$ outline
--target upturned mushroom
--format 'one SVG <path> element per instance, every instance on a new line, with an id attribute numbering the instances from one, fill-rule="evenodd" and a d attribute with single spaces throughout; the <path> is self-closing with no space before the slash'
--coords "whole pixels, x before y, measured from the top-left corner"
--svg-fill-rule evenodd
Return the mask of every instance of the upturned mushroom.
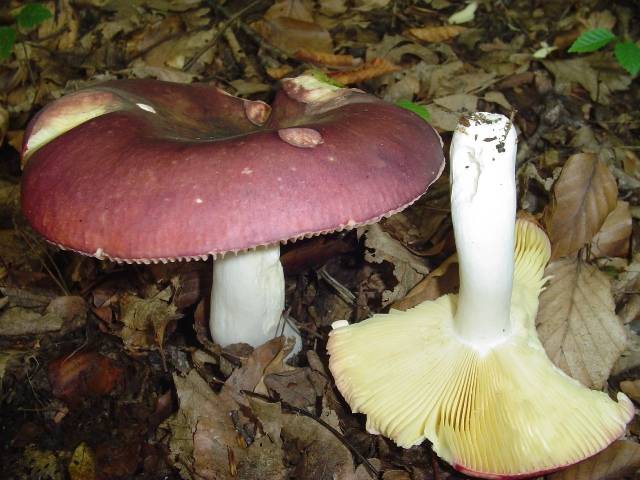
<path id="1" fill-rule="evenodd" d="M 279 243 L 365 225 L 405 208 L 423 194 L 441 173 L 444 161 L 440 140 L 434 130 L 417 116 L 357 90 L 333 86 L 309 75 L 284 80 L 272 107 L 263 102 L 243 100 L 206 84 L 183 85 L 152 80 L 121 80 L 100 84 L 59 99 L 37 114 L 26 131 L 22 154 L 25 165 L 22 184 L 22 209 L 34 229 L 59 247 L 99 258 L 129 263 L 153 263 L 214 258 L 210 325 L 213 339 L 222 346 L 242 342 L 257 346 L 282 332 L 282 313 L 284 305 L 284 275 L 279 259 Z"/>
<path id="2" fill-rule="evenodd" d="M 389 437 L 405 449 L 429 440 L 437 454 L 458 470 L 473 476 L 496 479 L 532 477 L 570 465 L 597 453 L 623 434 L 635 411 L 631 401 L 620 392 L 615 403 L 606 393 L 588 389 L 553 365 L 536 335 L 535 322 L 539 294 L 546 280 L 542 275 L 550 255 L 549 240 L 543 231 L 531 221 L 516 219 L 516 187 L 515 182 L 516 132 L 508 119 L 498 114 L 478 113 L 463 119 L 454 133 L 451 148 L 451 208 L 460 269 L 460 294 L 446 295 L 403 312 L 392 310 L 351 326 L 339 321 L 329 337 L 330 368 L 338 387 L 353 411 L 367 415 L 367 430 Z"/>

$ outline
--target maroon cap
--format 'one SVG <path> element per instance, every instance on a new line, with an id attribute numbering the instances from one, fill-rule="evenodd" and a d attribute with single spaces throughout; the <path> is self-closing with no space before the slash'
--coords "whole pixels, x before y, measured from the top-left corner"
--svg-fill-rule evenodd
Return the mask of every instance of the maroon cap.
<path id="1" fill-rule="evenodd" d="M 268 104 L 239 99 L 207 84 L 184 85 L 152 80 L 126 80 L 107 82 L 65 97 L 44 108 L 32 121 L 25 134 L 23 156 L 26 161 L 22 184 L 22 209 L 32 226 L 50 241 L 66 249 L 113 260 L 141 262 L 197 258 L 355 227 L 398 211 L 415 201 L 439 176 L 445 164 L 440 139 L 433 129 L 416 115 L 353 89 L 330 90 L 325 96 L 313 95 L 293 79 L 285 81 L 270 110 Z"/>

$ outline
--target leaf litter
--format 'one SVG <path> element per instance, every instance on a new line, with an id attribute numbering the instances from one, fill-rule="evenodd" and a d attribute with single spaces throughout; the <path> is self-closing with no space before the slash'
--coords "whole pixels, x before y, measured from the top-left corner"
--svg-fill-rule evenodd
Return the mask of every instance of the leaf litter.
<path id="1" fill-rule="evenodd" d="M 223 349 L 209 341 L 206 330 L 210 264 L 126 267 L 78 257 L 43 244 L 25 223 L 19 212 L 20 146 L 27 121 L 44 105 L 83 86 L 114 78 L 154 78 L 185 83 L 203 80 L 250 99 L 270 100 L 278 79 L 315 67 L 339 82 L 361 88 L 391 102 L 408 101 L 425 107 L 447 146 L 459 116 L 477 109 L 512 114 L 520 135 L 518 178 L 521 207 L 546 225 L 555 259 L 548 267 L 549 282 L 542 296 L 536 327 L 548 353 L 557 366 L 586 385 L 614 393 L 621 390 L 640 402 L 640 259 L 637 222 L 640 218 L 640 164 L 638 157 L 637 79 L 618 66 L 612 49 L 576 56 L 565 51 L 583 31 L 606 28 L 621 38 L 638 41 L 640 30 L 628 2 L 573 2 L 516 2 L 288 0 L 219 3 L 206 0 L 66 0 L 41 3 L 51 14 L 32 27 L 19 29 L 8 57 L 0 63 L 0 379 L 0 477 L 9 478 L 115 479 L 120 478 L 217 479 L 364 478 L 413 479 L 466 478 L 435 460 L 427 444 L 404 451 L 364 429 L 361 417 L 349 413 L 326 367 L 325 340 L 333 320 L 359 321 L 388 307 L 405 309 L 457 289 L 457 263 L 451 230 L 446 175 L 413 207 L 368 229 L 288 245 L 283 249 L 289 314 L 305 334 L 304 352 L 290 363 L 285 361 L 289 345 L 277 338 L 254 350 L 244 345 Z M 640 467 L 639 432 L 633 421 L 627 436 L 596 456 L 547 478 L 587 480 L 634 478 Z M 0 7 L 0 26 L 12 26 L 23 1 L 10 0 Z"/>

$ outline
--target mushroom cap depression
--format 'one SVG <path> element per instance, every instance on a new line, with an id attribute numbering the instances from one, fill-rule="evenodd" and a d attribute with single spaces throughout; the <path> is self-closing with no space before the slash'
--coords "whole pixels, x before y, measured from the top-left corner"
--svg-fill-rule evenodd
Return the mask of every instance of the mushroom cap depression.
<path id="1" fill-rule="evenodd" d="M 263 102 L 243 100 L 204 83 L 187 85 L 151 80 L 123 80 L 106 82 L 61 98 L 38 113 L 26 130 L 23 151 L 22 209 L 29 222 L 39 233 L 58 246 L 96 257 L 129 262 L 172 261 L 246 249 L 372 223 L 413 203 L 439 176 L 445 164 L 440 139 L 433 129 L 418 116 L 357 90 L 330 86 L 307 76 L 284 80 L 271 108 Z"/>

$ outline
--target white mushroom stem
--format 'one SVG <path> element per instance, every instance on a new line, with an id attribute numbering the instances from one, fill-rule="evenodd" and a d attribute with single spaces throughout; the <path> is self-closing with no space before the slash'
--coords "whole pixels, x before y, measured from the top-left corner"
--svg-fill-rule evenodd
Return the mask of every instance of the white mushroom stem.
<path id="1" fill-rule="evenodd" d="M 508 335 L 510 328 L 510 311 L 514 264 L 514 239 L 516 208 L 515 166 L 517 135 L 510 121 L 500 114 L 478 113 L 468 117 L 469 125 L 460 124 L 453 136 L 451 148 L 451 206 L 460 270 L 460 290 L 454 323 L 461 340 L 482 350 L 498 343 Z"/>
<path id="2" fill-rule="evenodd" d="M 214 260 L 210 316 L 210 327 L 213 340 L 221 346 L 225 346 L 236 343 L 246 343 L 256 347 L 281 334 L 296 337 L 296 347 L 300 346 L 300 338 L 290 325 L 284 322 L 282 315 L 284 307 L 284 275 L 280 259 L 280 249 L 277 245 L 264 247 L 234 255 L 230 253 L 221 259 Z"/>

